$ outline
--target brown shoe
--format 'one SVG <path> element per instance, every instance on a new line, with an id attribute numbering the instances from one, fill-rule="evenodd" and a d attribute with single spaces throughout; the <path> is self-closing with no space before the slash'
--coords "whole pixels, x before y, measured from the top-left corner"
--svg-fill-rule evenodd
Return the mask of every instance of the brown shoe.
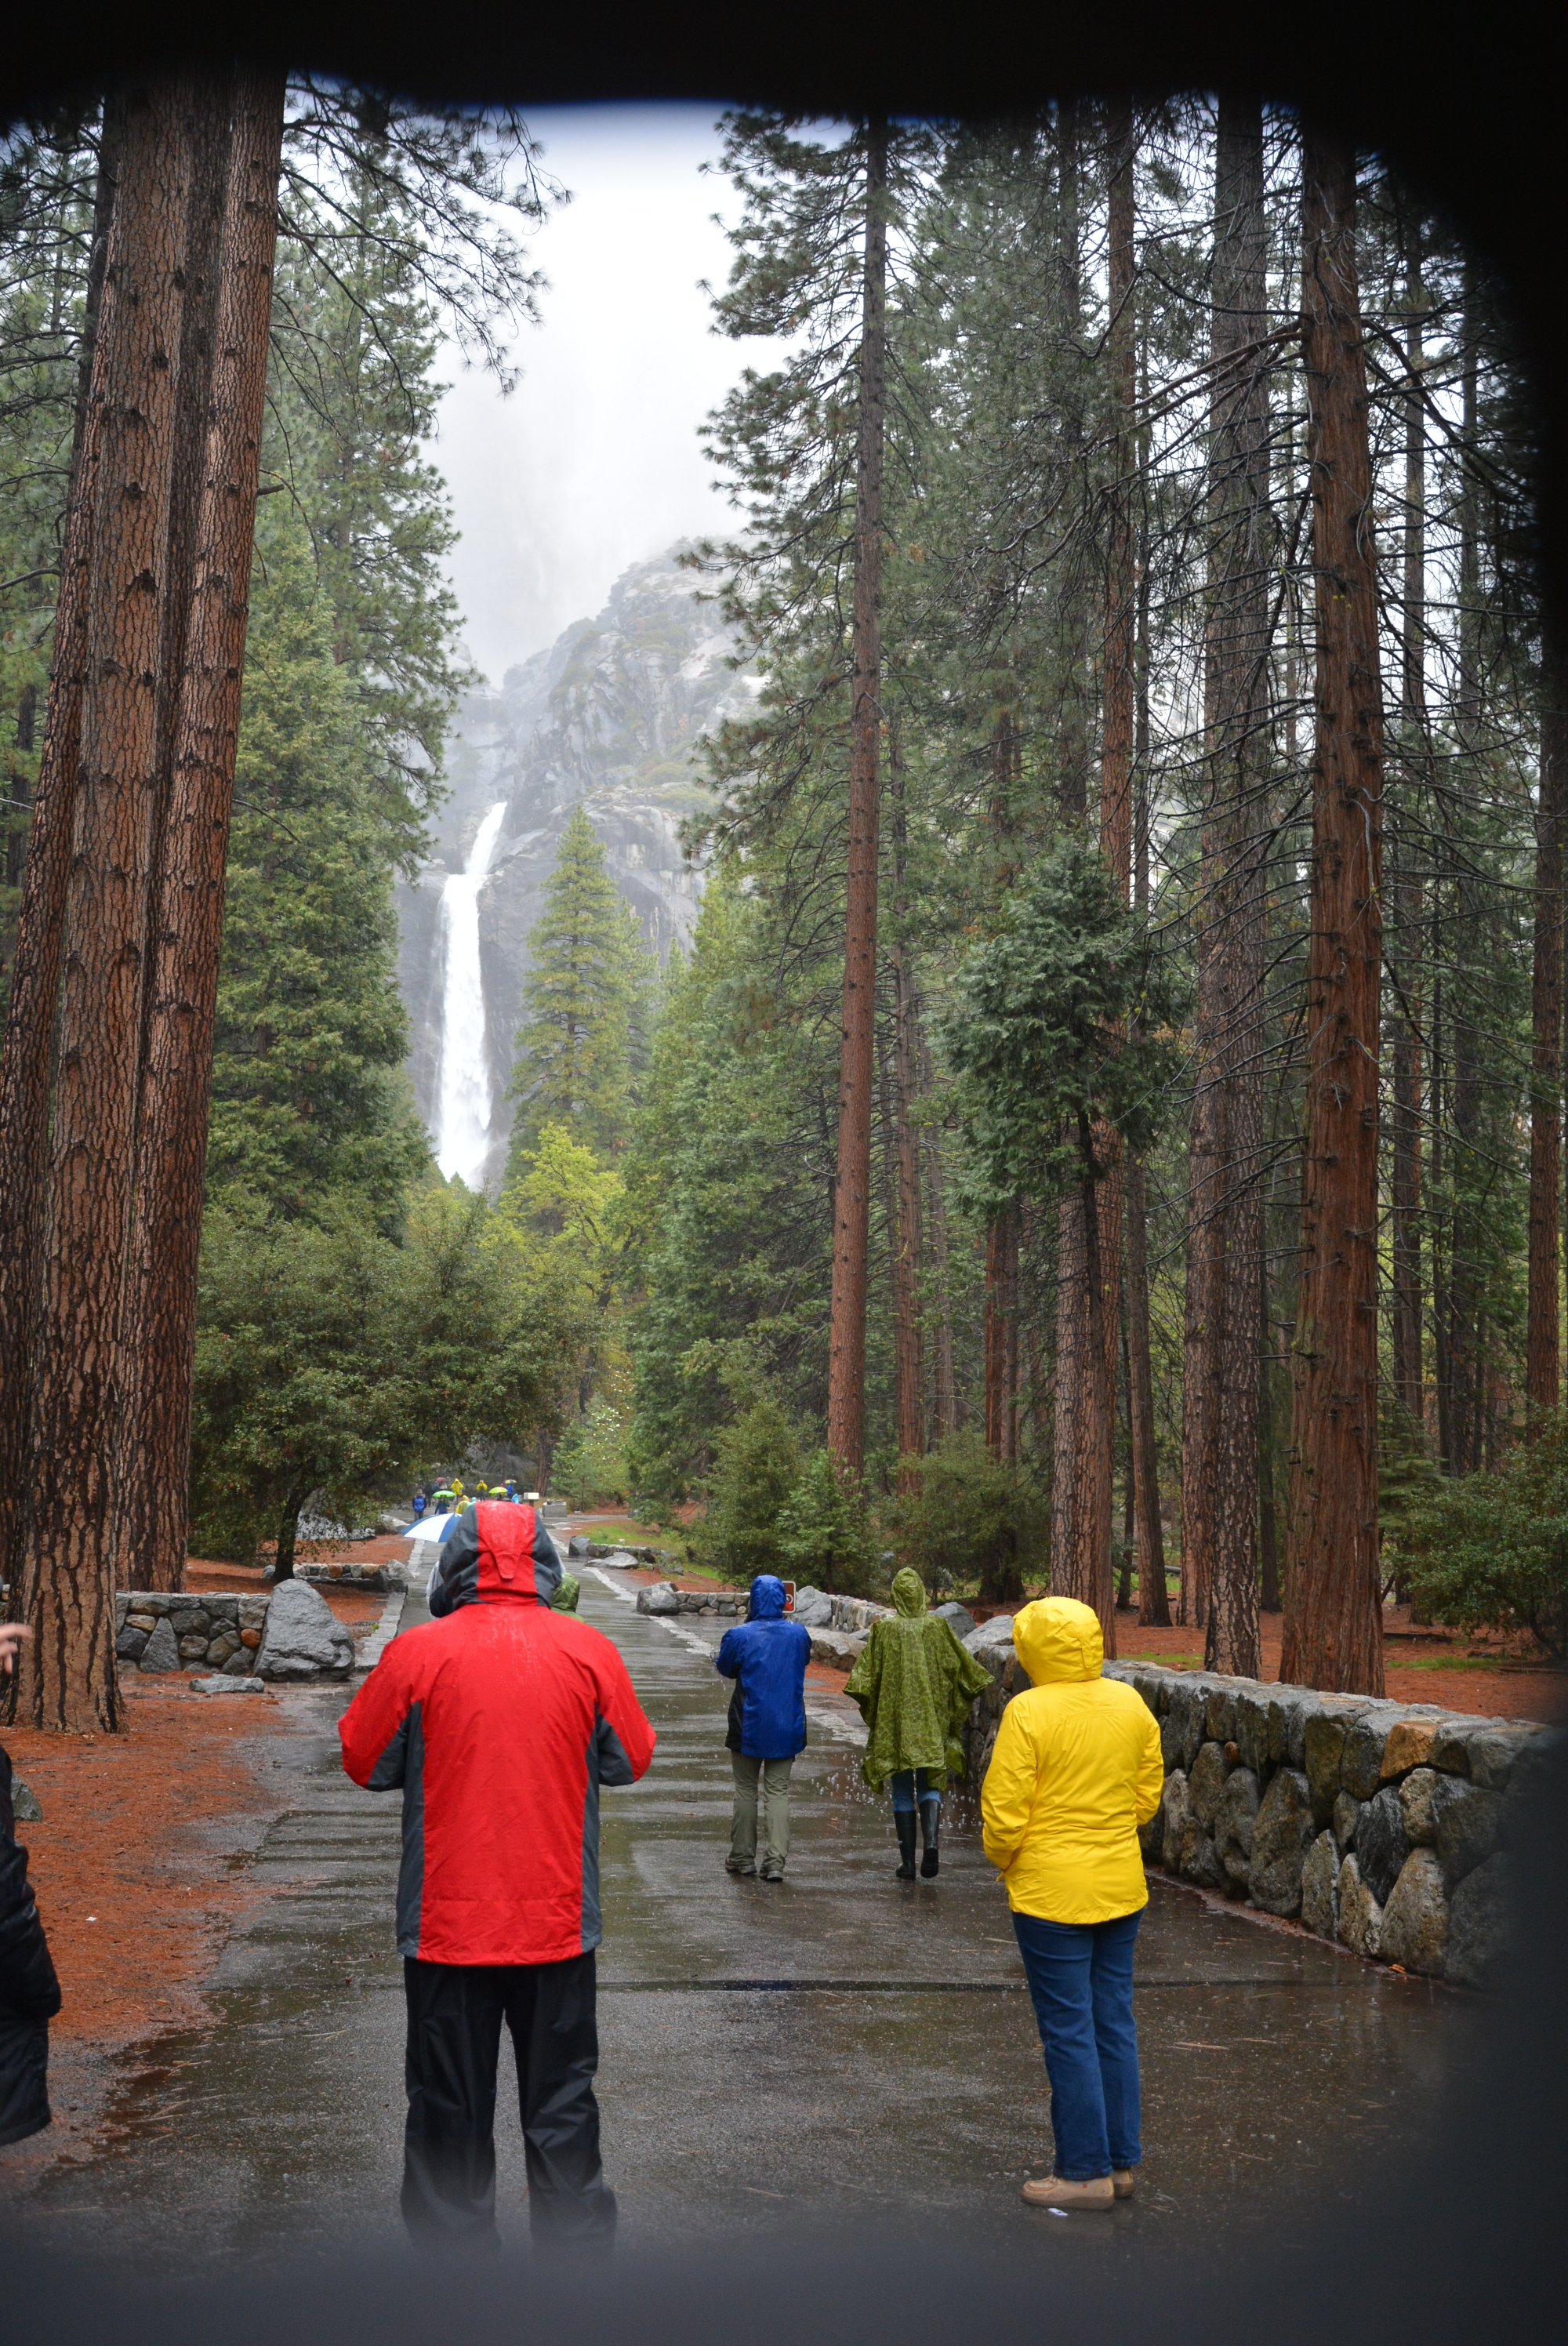
<path id="1" fill-rule="evenodd" d="M 1129 2199 L 1135 2195 L 1136 2185 L 1136 2173 L 1133 2168 L 1114 2169 L 1112 2178 L 1115 2198 L 1119 2199 Z"/>
<path id="2" fill-rule="evenodd" d="M 1022 2188 L 1021 2198 L 1029 2205 L 1067 2210 L 1112 2208 L 1115 2193 L 1112 2178 L 1108 2176 L 1086 2181 L 1072 2181 L 1059 2178 L 1053 2174 L 1042 2178 L 1026 2180 Z"/>

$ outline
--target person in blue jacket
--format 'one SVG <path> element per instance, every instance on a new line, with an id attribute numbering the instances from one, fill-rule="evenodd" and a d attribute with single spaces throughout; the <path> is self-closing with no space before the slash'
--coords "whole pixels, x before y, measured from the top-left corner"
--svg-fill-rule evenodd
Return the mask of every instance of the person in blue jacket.
<path id="1" fill-rule="evenodd" d="M 737 1682 L 729 1706 L 727 1746 L 731 1753 L 735 1790 L 730 1851 L 725 1863 L 728 1873 L 781 1882 L 789 1848 L 789 1782 L 794 1759 L 807 1743 L 803 1680 L 810 1651 L 809 1635 L 802 1625 L 786 1617 L 787 1594 L 780 1578 L 763 1573 L 751 1583 L 747 1620 L 726 1633 L 715 1659 L 718 1673 Z M 758 1812 L 759 1790 L 763 1807 L 762 1862 L 758 1865 Z"/>

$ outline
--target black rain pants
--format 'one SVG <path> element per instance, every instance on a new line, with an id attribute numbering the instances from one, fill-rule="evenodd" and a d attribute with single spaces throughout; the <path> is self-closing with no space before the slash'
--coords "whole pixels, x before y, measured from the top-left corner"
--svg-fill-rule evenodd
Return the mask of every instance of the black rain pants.
<path id="1" fill-rule="evenodd" d="M 541 1965 L 468 1966 L 405 1959 L 407 2113 L 402 2209 L 410 2234 L 423 2245 L 495 2245 L 494 2117 L 502 2024 L 510 2030 L 516 2060 L 532 2231 L 536 2244 L 582 2240 L 608 2246 L 614 2238 L 617 2203 L 603 2181 L 594 2079 L 597 2062 L 595 1953 Z"/>

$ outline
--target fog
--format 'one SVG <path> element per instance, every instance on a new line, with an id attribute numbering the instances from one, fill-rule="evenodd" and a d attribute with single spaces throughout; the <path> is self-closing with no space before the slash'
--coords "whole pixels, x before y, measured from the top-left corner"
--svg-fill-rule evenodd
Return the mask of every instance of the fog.
<path id="1" fill-rule="evenodd" d="M 725 530 L 730 509 L 713 484 L 697 428 L 745 364 L 767 358 L 767 348 L 714 337 L 700 280 L 724 280 L 729 250 L 711 215 L 733 198 L 726 181 L 697 169 L 719 149 L 713 110 L 705 107 L 530 109 L 547 169 L 573 196 L 535 240 L 534 257 L 549 277 L 541 327 L 524 332 L 514 351 L 524 378 L 509 398 L 451 352 L 435 457 L 449 481 L 461 537 L 451 564 L 469 655 L 491 678 L 552 640 L 570 620 L 596 611 L 621 570 L 685 536 Z"/>

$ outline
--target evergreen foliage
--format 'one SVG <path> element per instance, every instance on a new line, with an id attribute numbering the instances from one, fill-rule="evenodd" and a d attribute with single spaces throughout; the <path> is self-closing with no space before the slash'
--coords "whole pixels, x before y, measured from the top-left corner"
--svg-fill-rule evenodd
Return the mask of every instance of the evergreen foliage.
<path id="1" fill-rule="evenodd" d="M 899 1494 L 889 1511 L 889 1527 L 899 1559 L 917 1570 L 933 1594 L 953 1590 L 972 1591 L 988 1603 L 1016 1602 L 1026 1582 L 1042 1573 L 1048 1547 L 1048 1513 L 1027 1472 L 994 1459 L 972 1428 L 943 1439 L 921 1463 L 919 1489 Z"/>
<path id="2" fill-rule="evenodd" d="M 518 1103 L 509 1173 L 536 1144 L 542 1128 L 553 1123 L 603 1157 L 617 1156 L 625 1145 L 634 1097 L 634 1062 L 650 976 L 649 959 L 632 913 L 609 876 L 603 847 L 580 803 L 573 809 L 545 892 L 545 909 L 528 939 L 530 966 L 524 984 L 525 1017 L 518 1034 L 511 1094 Z"/>
<path id="3" fill-rule="evenodd" d="M 781 1515 L 800 1476 L 800 1453 L 794 1431 L 777 1403 L 764 1396 L 718 1434 L 705 1509 L 692 1543 L 696 1560 L 721 1571 L 734 1586 L 745 1586 L 759 1573 L 781 1573 L 787 1566 L 779 1528 Z"/>
<path id="4" fill-rule="evenodd" d="M 1514 1450 L 1498 1472 L 1444 1483 L 1411 1519 L 1400 1545 L 1409 1563 L 1414 1597 L 1426 1617 L 1471 1632 L 1495 1627 L 1526 1637 L 1538 1650 L 1558 1664 L 1568 1663 L 1568 1413 L 1560 1412 L 1539 1428 L 1534 1439 Z"/>
<path id="5" fill-rule="evenodd" d="M 960 1080 L 957 1104 L 978 1174 L 982 1206 L 994 1211 L 1023 1195 L 1043 1200 L 1102 1170 L 1092 1137 L 1096 1127 L 1108 1127 L 1132 1150 L 1145 1151 L 1154 1138 L 1178 1066 L 1168 1029 L 1176 1010 L 1170 972 L 1156 963 L 1145 924 L 1122 905 L 1097 850 L 1080 834 L 1068 831 L 1040 854 L 1005 899 L 998 934 L 973 949 L 955 974 L 952 1003 L 942 1029 L 947 1056 Z"/>
<path id="6" fill-rule="evenodd" d="M 822 1448 L 810 1454 L 777 1520 L 776 1539 L 787 1570 L 796 1579 L 835 1593 L 867 1595 L 881 1577 L 880 1545 L 864 1490 Z"/>
<path id="7" fill-rule="evenodd" d="M 291 513 L 263 507 L 238 760 L 217 1025 L 209 1178 L 215 1188 L 236 1183 L 284 1215 L 310 1214 L 350 1194 L 382 1226 L 396 1224 L 408 1184 L 428 1156 L 402 1071 L 408 1023 L 396 985 L 396 937 L 391 888 L 401 844 L 372 782 L 372 756 L 351 678 L 333 656 L 331 624 L 302 526 Z"/>

